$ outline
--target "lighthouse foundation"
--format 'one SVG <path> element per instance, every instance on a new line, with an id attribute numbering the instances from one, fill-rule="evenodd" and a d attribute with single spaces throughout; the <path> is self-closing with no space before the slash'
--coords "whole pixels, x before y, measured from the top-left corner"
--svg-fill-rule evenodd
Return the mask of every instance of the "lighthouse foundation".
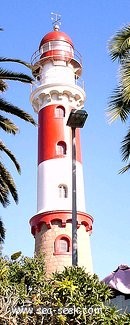
<path id="1" fill-rule="evenodd" d="M 72 211 L 51 211 L 46 213 L 42 213 L 35 216 L 30 220 L 32 234 L 34 235 L 35 239 L 35 250 L 36 254 L 40 253 L 44 253 L 46 271 L 48 275 L 49 274 L 56 271 L 62 271 L 65 266 L 72 266 L 72 218 Z M 92 262 L 89 237 L 91 233 L 92 229 L 92 224 L 93 220 L 91 216 L 85 213 L 77 212 L 77 232 L 78 254 L 78 266 L 86 268 L 86 272 L 92 273 Z"/>

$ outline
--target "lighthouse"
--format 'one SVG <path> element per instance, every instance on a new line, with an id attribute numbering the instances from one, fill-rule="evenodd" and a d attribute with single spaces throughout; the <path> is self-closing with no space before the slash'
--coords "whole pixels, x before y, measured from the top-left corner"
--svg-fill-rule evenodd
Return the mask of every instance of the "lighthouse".
<path id="1" fill-rule="evenodd" d="M 74 45 L 70 37 L 65 33 L 60 30 L 59 24 L 55 21 L 53 30 L 45 35 L 40 42 L 39 48 L 32 57 L 33 73 L 35 80 L 32 88 L 31 97 L 31 102 L 34 109 L 38 116 L 38 156 L 37 179 L 37 213 L 30 220 L 31 231 L 35 239 L 35 251 L 37 255 L 40 252 L 44 253 L 45 259 L 45 265 L 47 274 L 57 271 L 62 271 L 65 266 L 72 266 L 72 129 L 67 123 L 69 117 L 71 112 L 79 111 L 83 109 L 86 97 L 83 83 L 80 79 L 82 71 L 82 64 L 81 55 L 75 50 Z M 86 212 L 85 204 L 84 185 L 80 138 L 80 129 L 76 128 L 75 138 L 76 142 L 76 191 L 77 205 L 76 209 L 77 227 L 77 235 L 78 265 L 85 267 L 86 271 L 92 273 L 92 262 L 90 242 L 90 235 L 92 231 L 93 218 Z"/>

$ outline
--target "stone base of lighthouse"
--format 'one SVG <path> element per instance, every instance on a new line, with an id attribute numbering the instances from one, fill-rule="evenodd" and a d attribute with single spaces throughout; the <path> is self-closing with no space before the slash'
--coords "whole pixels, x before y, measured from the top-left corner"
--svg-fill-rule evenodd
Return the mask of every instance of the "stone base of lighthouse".
<path id="1" fill-rule="evenodd" d="M 35 251 L 37 255 L 40 251 L 45 254 L 45 262 L 46 272 L 48 275 L 56 271 L 62 271 L 65 266 L 72 266 L 72 226 L 71 211 L 52 211 L 50 212 L 45 212 L 37 215 L 33 217 L 30 221 L 32 232 L 35 237 Z M 86 272 L 93 273 L 91 253 L 90 244 L 90 239 L 89 239 L 92 228 L 92 224 L 93 220 L 91 216 L 85 213 L 81 212 L 77 212 L 77 232 L 78 254 L 78 266 L 83 266 L 86 270 Z"/>

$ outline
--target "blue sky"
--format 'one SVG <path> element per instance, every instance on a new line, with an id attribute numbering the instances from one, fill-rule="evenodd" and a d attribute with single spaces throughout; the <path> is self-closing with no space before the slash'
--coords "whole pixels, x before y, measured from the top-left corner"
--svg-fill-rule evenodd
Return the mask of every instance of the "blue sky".
<path id="1" fill-rule="evenodd" d="M 118 171 L 122 166 L 120 154 L 120 142 L 126 133 L 127 125 L 122 125 L 119 120 L 109 126 L 105 111 L 107 107 L 108 98 L 118 81 L 118 65 L 110 60 L 107 49 L 108 41 L 120 28 L 129 23 L 130 1 L 126 0 L 72 0 L 38 1 L 16 0 L 9 1 L 5 0 L 1 6 L 1 27 L 5 28 L 1 35 L 1 56 L 16 57 L 30 62 L 31 56 L 38 47 L 43 36 L 52 29 L 51 12 L 56 12 L 62 15 L 62 22 L 61 29 L 71 37 L 77 50 L 81 53 L 83 61 L 83 76 L 87 98 L 84 108 L 89 112 L 89 117 L 81 133 L 85 187 L 86 203 L 86 211 L 94 217 L 93 232 L 91 238 L 91 243 L 94 271 L 101 278 L 105 277 L 120 264 L 130 264 L 129 252 L 130 248 L 130 237 L 129 233 L 130 225 L 130 203 L 129 174 L 118 175 Z M 22 173 L 20 177 L 7 158 L 3 156 L 3 161 L 11 172 L 17 185 L 19 196 L 19 205 L 15 205 L 12 199 L 9 207 L 5 209 L 1 207 L 0 214 L 3 218 L 7 231 L 3 253 L 7 255 L 20 250 L 27 256 L 33 256 L 34 248 L 34 239 L 30 233 L 29 220 L 36 212 L 36 189 L 37 167 L 37 129 L 16 118 L 12 118 L 20 128 L 20 133 L 15 137 L 1 132 L 1 138 L 16 156 L 21 165 Z M 37 118 L 32 108 L 29 100 L 30 92 L 30 86 L 11 82 L 5 95 L 6 99 L 23 108 Z M 9 67 L 16 71 L 30 72 L 21 66 L 13 64 Z"/>

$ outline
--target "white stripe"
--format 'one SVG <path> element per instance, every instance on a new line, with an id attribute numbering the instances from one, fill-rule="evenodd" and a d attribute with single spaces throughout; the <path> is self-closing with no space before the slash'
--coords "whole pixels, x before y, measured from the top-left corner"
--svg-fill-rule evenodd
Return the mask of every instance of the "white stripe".
<path id="1" fill-rule="evenodd" d="M 55 210 L 72 210 L 72 163 L 71 159 L 65 158 L 58 158 L 56 159 L 52 159 L 42 162 L 38 167 L 38 182 L 37 205 L 37 213 L 48 211 Z M 76 163 L 77 186 L 77 210 L 85 213 L 85 205 L 84 190 L 83 175 L 82 164 L 79 162 Z M 61 198 L 59 195 L 59 190 L 58 186 L 61 184 L 66 185 L 68 189 L 68 198 Z"/>

